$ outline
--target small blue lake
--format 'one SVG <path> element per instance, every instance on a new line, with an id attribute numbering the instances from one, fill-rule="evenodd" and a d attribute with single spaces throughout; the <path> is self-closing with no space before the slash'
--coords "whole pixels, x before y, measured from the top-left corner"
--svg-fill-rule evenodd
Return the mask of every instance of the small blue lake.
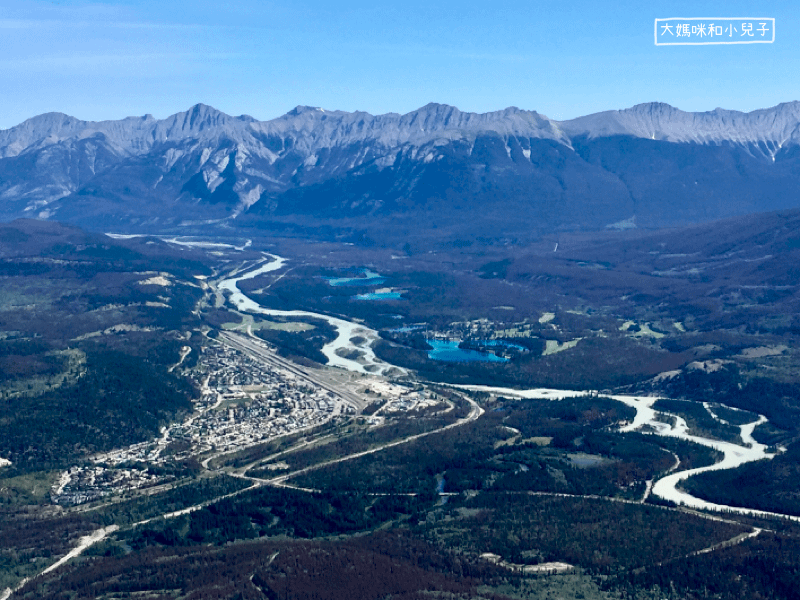
<path id="1" fill-rule="evenodd" d="M 401 300 L 401 292 L 383 292 L 377 293 L 370 293 L 360 294 L 352 297 L 355 300 Z"/>
<path id="2" fill-rule="evenodd" d="M 385 278 L 381 276 L 377 273 L 373 272 L 368 269 L 364 269 L 360 271 L 364 276 L 354 277 L 342 277 L 336 278 L 326 277 L 328 284 L 335 287 L 342 286 L 363 286 L 378 285 L 384 282 Z"/>
<path id="3" fill-rule="evenodd" d="M 466 350 L 458 347 L 459 342 L 455 341 L 447 341 L 428 339 L 427 342 L 433 349 L 428 352 L 428 358 L 435 360 L 451 362 L 507 362 L 507 358 L 497 356 L 488 352 L 482 352 L 474 350 Z"/>

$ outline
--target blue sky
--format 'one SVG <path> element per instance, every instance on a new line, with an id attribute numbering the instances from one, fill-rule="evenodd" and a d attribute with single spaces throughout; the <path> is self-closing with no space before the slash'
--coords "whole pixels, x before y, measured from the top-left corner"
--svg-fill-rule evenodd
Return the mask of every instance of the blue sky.
<path id="1" fill-rule="evenodd" d="M 558 0 L 496 1 L 315 2 L 225 1 L 116 0 L 95 2 L 0 0 L 0 128 L 7 128 L 41 112 L 58 111 L 91 121 L 151 113 L 159 119 L 202 101 L 232 115 L 248 114 L 260 119 L 272 119 L 301 104 L 334 109 L 405 113 L 432 101 L 455 105 L 463 110 L 482 112 L 516 106 L 561 119 L 658 100 L 685 110 L 700 111 L 720 107 L 748 111 L 800 98 L 800 3 L 792 1 L 667 2 Z M 652 34 L 655 17 L 738 17 L 775 17 L 775 44 L 731 46 L 655 47 Z"/>

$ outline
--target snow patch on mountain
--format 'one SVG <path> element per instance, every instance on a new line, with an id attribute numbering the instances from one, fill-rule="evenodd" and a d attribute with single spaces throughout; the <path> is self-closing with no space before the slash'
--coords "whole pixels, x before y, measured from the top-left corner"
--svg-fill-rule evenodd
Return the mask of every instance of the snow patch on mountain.
<path id="1" fill-rule="evenodd" d="M 776 152 L 787 143 L 800 144 L 800 102 L 796 101 L 747 113 L 718 108 L 712 111 L 695 113 L 685 112 L 664 103 L 652 103 L 640 104 L 628 109 L 607 111 L 561 122 L 559 127 L 572 137 L 585 136 L 591 139 L 616 135 L 625 135 L 681 143 L 714 144 L 732 143 L 736 145 L 760 147 L 759 152 L 772 159 Z"/>
<path id="2" fill-rule="evenodd" d="M 68 196 L 51 210 L 61 210 L 75 196 L 139 199 L 140 189 L 130 183 L 140 181 L 157 197 L 207 199 L 227 180 L 240 201 L 238 208 L 224 204 L 237 215 L 263 196 L 279 195 L 290 189 L 312 185 L 369 169 L 398 168 L 408 160 L 427 166 L 455 154 L 475 161 L 476 144 L 487 153 L 485 139 L 497 139 L 500 156 L 483 154 L 478 160 L 499 161 L 508 169 L 522 157 L 539 167 L 541 161 L 531 154 L 537 139 L 553 143 L 555 148 L 572 149 L 573 139 L 624 135 L 661 141 L 707 145 L 734 145 L 744 147 L 749 154 L 772 163 L 790 145 L 800 144 L 800 102 L 792 102 L 748 113 L 720 109 L 692 114 L 662 103 L 641 104 L 625 110 L 613 110 L 559 122 L 538 113 L 513 107 L 486 113 L 464 112 L 455 107 L 433 102 L 404 115 L 324 110 L 318 107 L 298 106 L 279 118 L 261 122 L 247 115 L 233 117 L 202 103 L 158 121 L 149 115 L 112 121 L 88 122 L 60 113 L 42 114 L 0 133 L 0 162 L 5 163 L 0 182 L 1 207 L 8 215 L 36 211 Z M 212 199 L 212 203 L 223 202 L 222 195 Z"/>

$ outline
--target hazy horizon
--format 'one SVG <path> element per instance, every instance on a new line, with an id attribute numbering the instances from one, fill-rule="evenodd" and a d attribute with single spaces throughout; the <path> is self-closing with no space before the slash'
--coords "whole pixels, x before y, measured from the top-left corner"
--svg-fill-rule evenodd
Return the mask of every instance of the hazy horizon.
<path id="1" fill-rule="evenodd" d="M 705 112 L 718 107 L 746 112 L 800 99 L 800 79 L 787 74 L 800 72 L 800 7 L 768 3 L 755 9 L 747 2 L 731 2 L 721 11 L 714 2 L 657 2 L 646 7 L 633 2 L 513 3 L 444 2 L 434 6 L 420 2 L 386 6 L 351 1 L 335 7 L 311 0 L 290 7 L 247 0 L 224 7 L 203 0 L 190 6 L 147 0 L 112 0 L 62 3 L 6 0 L 0 26 L 5 43 L 0 69 L 5 92 L 0 100 L 0 129 L 6 129 L 44 112 L 61 112 L 85 120 L 113 120 L 150 113 L 160 119 L 202 102 L 231 115 L 248 114 L 262 121 L 278 117 L 300 104 L 333 110 L 406 113 L 432 102 L 453 105 L 466 112 L 489 112 L 515 106 L 561 120 L 653 101 L 664 102 L 688 112 Z M 654 45 L 653 28 L 655 18 L 750 15 L 776 18 L 776 43 L 734 46 L 668 47 Z"/>

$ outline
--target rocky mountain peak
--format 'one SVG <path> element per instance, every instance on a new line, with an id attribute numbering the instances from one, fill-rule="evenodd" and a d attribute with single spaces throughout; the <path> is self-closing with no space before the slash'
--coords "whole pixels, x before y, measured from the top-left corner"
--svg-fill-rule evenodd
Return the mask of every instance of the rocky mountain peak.
<path id="1" fill-rule="evenodd" d="M 138 203 L 143 195 L 160 204 L 180 199 L 205 202 L 210 207 L 230 207 L 225 215 L 235 217 L 262 199 L 332 181 L 357 180 L 366 172 L 384 183 L 397 176 L 397 186 L 388 186 L 381 196 L 415 186 L 419 173 L 453 167 L 453 161 L 471 164 L 459 177 L 475 166 L 490 170 L 498 187 L 518 176 L 508 193 L 525 196 L 530 185 L 543 186 L 554 199 L 562 186 L 563 174 L 548 171 L 562 169 L 579 174 L 564 193 L 601 194 L 625 206 L 633 194 L 619 176 L 584 160 L 576 143 L 580 137 L 582 145 L 603 137 L 624 136 L 672 143 L 735 147 L 761 168 L 794 156 L 785 146 L 800 143 L 800 101 L 748 113 L 719 109 L 694 114 L 657 101 L 560 122 L 514 106 L 487 113 L 466 112 L 448 104 L 430 103 L 405 114 L 334 111 L 302 105 L 273 120 L 259 121 L 247 115 L 235 117 L 201 103 L 161 120 L 149 115 L 99 122 L 83 121 L 61 113 L 46 113 L 0 133 L 0 201 L 7 204 L 6 214 L 15 215 L 22 211 L 51 218 L 64 198 L 133 198 Z M 380 206 L 385 198 L 372 198 L 376 190 L 364 187 L 355 203 L 369 196 L 369 206 Z M 662 161 L 663 145 L 639 145 L 655 153 L 651 160 Z M 624 211 L 613 218 L 623 222 L 632 216 Z M 471 165 L 473 154 L 486 164 Z M 535 179 L 532 172 L 547 172 L 543 179 Z M 692 175 L 691 185 L 703 177 Z"/>
<path id="2" fill-rule="evenodd" d="M 320 113 L 325 112 L 323 108 L 318 107 L 314 107 L 305 105 L 298 105 L 287 113 L 287 115 L 298 116 L 309 113 Z"/>
<path id="3" fill-rule="evenodd" d="M 33 117 L 14 127 L 0 131 L 0 157 L 16 156 L 27 148 L 48 138 L 55 139 L 74 134 L 85 126 L 86 122 L 60 112 L 50 112 Z"/>
<path id="4" fill-rule="evenodd" d="M 615 135 L 623 135 L 682 143 L 716 144 L 727 143 L 744 146 L 769 157 L 774 157 L 775 151 L 788 142 L 800 143 L 800 103 L 794 102 L 747 113 L 718 108 L 708 112 L 686 112 L 664 103 L 654 102 L 634 106 L 628 109 L 606 111 L 562 122 L 558 125 L 571 137 L 584 136 L 590 139 Z"/>

